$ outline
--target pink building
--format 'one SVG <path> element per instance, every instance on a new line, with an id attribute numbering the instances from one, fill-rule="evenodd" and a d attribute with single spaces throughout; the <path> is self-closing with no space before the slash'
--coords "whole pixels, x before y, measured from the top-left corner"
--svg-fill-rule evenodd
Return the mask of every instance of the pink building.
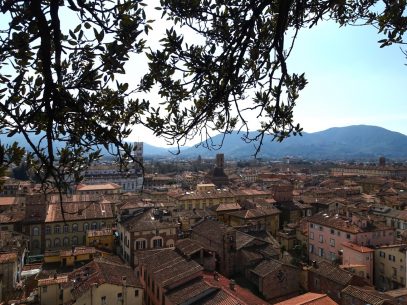
<path id="1" fill-rule="evenodd" d="M 308 218 L 308 235 L 309 257 L 309 261 L 319 261 L 321 260 L 342 262 L 343 243 L 351 243 L 362 246 L 374 246 L 394 243 L 395 237 L 394 228 L 388 227 L 379 223 L 375 223 L 366 217 L 352 216 L 352 219 L 346 218 L 339 215 L 331 215 L 319 213 Z"/>
<path id="2" fill-rule="evenodd" d="M 374 250 L 370 248 L 364 246 L 360 246 L 352 243 L 345 242 L 343 245 L 343 252 L 342 257 L 343 261 L 340 267 L 351 272 L 356 274 L 364 278 L 373 286 L 373 282 L 374 258 Z"/>

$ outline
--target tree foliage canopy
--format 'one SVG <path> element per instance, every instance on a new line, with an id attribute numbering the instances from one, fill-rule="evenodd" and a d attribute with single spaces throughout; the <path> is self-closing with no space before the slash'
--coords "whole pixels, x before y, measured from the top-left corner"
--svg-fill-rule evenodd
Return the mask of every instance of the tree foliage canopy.
<path id="1" fill-rule="evenodd" d="M 302 90 L 307 84 L 304 74 L 291 73 L 287 64 L 298 30 L 315 26 L 323 20 L 333 20 L 344 26 L 358 24 L 375 26 L 383 35 L 380 46 L 403 42 L 403 36 L 407 28 L 406 1 L 339 0 L 162 0 L 157 8 L 171 24 L 166 31 L 159 49 L 149 49 L 148 34 L 154 24 L 146 13 L 145 6 L 150 2 L 139 0 L 41 0 L 36 1 L 4 0 L 0 2 L 1 19 L 10 21 L 1 25 L 0 33 L 0 131 L 5 135 L 22 134 L 29 145 L 28 163 L 42 178 L 44 182 L 51 181 L 60 188 L 66 181 L 80 180 L 82 171 L 101 154 L 94 146 L 104 146 L 124 164 L 129 160 L 132 147 L 123 141 L 138 124 L 144 125 L 174 144 L 182 145 L 188 139 L 199 135 L 210 146 L 210 134 L 214 131 L 228 133 L 235 129 L 241 130 L 245 141 L 255 141 L 257 153 L 266 134 L 271 134 L 278 142 L 293 133 L 301 132 L 301 127 L 293 122 L 293 110 Z M 118 76 L 126 73 L 126 63 L 137 53 L 148 60 L 149 70 L 138 84 L 130 84 L 117 80 Z M 1 146 L 2 164 L 17 163 L 24 156 L 21 148 Z M 255 138 L 249 138 L 248 113 L 254 114 L 262 124 Z M 157 89 L 160 97 L 160 106 L 140 98 L 139 93 L 147 93 Z M 201 38 L 202 43 L 188 43 L 183 34 L 186 28 Z M 75 27 L 67 28 L 63 19 L 76 17 Z M 55 148 L 56 141 L 65 143 L 65 148 Z M 34 134 L 42 136 L 40 142 L 32 140 Z"/>

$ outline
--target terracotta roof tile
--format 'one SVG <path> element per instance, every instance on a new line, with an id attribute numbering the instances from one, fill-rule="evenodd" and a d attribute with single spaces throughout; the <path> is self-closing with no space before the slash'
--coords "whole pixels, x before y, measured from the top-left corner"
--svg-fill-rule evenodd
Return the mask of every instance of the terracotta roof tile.
<path id="1" fill-rule="evenodd" d="M 61 205 L 58 203 L 53 203 L 48 205 L 47 215 L 45 221 L 46 223 L 53 222 L 60 222 L 64 220 L 68 221 L 73 220 L 99 219 L 113 218 L 112 208 L 110 204 L 101 204 L 97 202 L 93 201 L 87 202 L 63 202 L 64 218 L 63 218 L 61 210 Z"/>
<path id="2" fill-rule="evenodd" d="M 176 248 L 182 253 L 187 256 L 190 256 L 199 251 L 203 249 L 203 247 L 198 243 L 188 238 L 184 239 L 181 239 L 176 241 Z"/>
<path id="3" fill-rule="evenodd" d="M 182 304 L 185 302 L 189 301 L 193 298 L 200 296 L 198 295 L 208 294 L 217 290 L 202 280 L 202 278 L 197 278 L 182 285 L 166 293 L 166 297 L 170 300 L 172 304 Z"/>
<path id="4" fill-rule="evenodd" d="M 310 293 L 306 293 L 304 294 L 275 304 L 276 305 L 338 305 L 338 303 L 333 300 L 328 296 L 325 294 Z"/>
<path id="5" fill-rule="evenodd" d="M 205 302 L 200 302 L 196 304 L 200 304 L 212 305 L 219 304 L 235 304 L 260 305 L 268 305 L 269 303 L 258 297 L 251 292 L 251 291 L 236 284 L 234 290 L 230 290 L 230 279 L 218 274 L 217 281 L 214 277 L 213 273 L 209 272 L 204 272 L 203 279 L 209 284 L 214 287 L 222 288 L 222 290 L 218 292 L 220 294 L 210 299 Z"/>
<path id="6" fill-rule="evenodd" d="M 349 272 L 344 270 L 343 270 L 329 263 L 324 261 L 321 261 L 317 263 L 317 267 L 311 267 L 308 271 L 319 275 L 342 285 L 346 285 L 350 283 L 350 282 L 354 276 L 355 275 Z"/>
<path id="7" fill-rule="evenodd" d="M 143 251 L 139 258 L 140 264 L 145 266 L 145 267 L 149 272 L 153 273 L 157 283 L 164 287 L 170 286 L 183 278 L 191 276 L 202 271 L 204 268 L 194 261 L 192 260 L 187 260 L 175 251 L 171 249 L 162 249 L 158 251 Z"/>
<path id="8" fill-rule="evenodd" d="M 100 285 L 107 283 L 114 285 L 121 286 L 123 285 L 123 277 L 125 277 L 126 285 L 129 286 L 141 288 L 141 284 L 135 274 L 131 267 L 123 264 L 120 264 L 103 260 L 95 260 L 72 272 L 68 276 L 69 281 L 65 284 L 72 288 L 72 294 L 76 299 L 89 290 L 92 284 Z"/>
<path id="9" fill-rule="evenodd" d="M 359 252 L 363 253 L 374 252 L 374 249 L 369 248 L 364 246 L 361 246 L 353 243 L 347 242 L 342 243 L 342 245 L 346 247 L 356 251 Z"/>
<path id="10" fill-rule="evenodd" d="M 13 262 L 17 261 L 17 253 L 15 252 L 12 252 L 8 253 L 0 253 L 0 264 L 4 264 Z"/>
<path id="11" fill-rule="evenodd" d="M 264 260 L 253 269 L 250 270 L 261 277 L 267 276 L 266 275 L 275 271 L 282 267 L 284 265 L 282 262 L 275 260 Z"/>
<path id="12" fill-rule="evenodd" d="M 266 208 L 259 208 L 261 207 L 253 209 L 246 210 L 242 210 L 228 213 L 228 215 L 244 219 L 250 219 L 263 217 L 278 214 L 282 213 L 281 212 L 280 210 L 274 207 Z"/>
<path id="13" fill-rule="evenodd" d="M 385 303 L 388 304 L 398 304 L 394 298 L 385 294 L 380 292 L 373 289 L 364 289 L 360 287 L 349 285 L 344 289 L 342 290 L 342 294 L 346 294 L 351 296 L 356 299 L 360 300 L 367 304 L 376 305 L 381 305 Z"/>
<path id="14" fill-rule="evenodd" d="M 38 286 L 47 286 L 51 285 L 67 283 L 68 281 L 68 276 L 66 275 L 60 275 L 60 276 L 49 278 L 43 279 L 39 279 L 38 282 Z"/>

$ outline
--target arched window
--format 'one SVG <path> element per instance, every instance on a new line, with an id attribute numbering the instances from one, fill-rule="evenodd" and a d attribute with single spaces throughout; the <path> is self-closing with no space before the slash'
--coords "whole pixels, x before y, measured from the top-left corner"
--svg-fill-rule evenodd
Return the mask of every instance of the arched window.
<path id="1" fill-rule="evenodd" d="M 78 244 L 78 237 L 77 236 L 73 236 L 72 239 L 72 245 L 74 246 Z"/>
<path id="2" fill-rule="evenodd" d="M 59 247 L 61 243 L 60 239 L 58 238 L 57 237 L 54 241 L 54 245 L 55 247 Z"/>
<path id="3" fill-rule="evenodd" d="M 63 229 L 63 233 L 68 233 L 69 231 L 69 225 L 68 224 L 64 224 Z"/>
<path id="4" fill-rule="evenodd" d="M 97 228 L 97 223 L 95 222 L 93 222 L 91 226 L 92 230 L 96 230 Z"/>
<path id="5" fill-rule="evenodd" d="M 73 225 L 72 223 L 72 232 L 77 232 L 78 230 L 78 226 L 75 222 Z"/>
<path id="6" fill-rule="evenodd" d="M 63 242 L 63 246 L 69 246 L 69 238 L 68 237 L 64 237 Z"/>
<path id="7" fill-rule="evenodd" d="M 32 235 L 34 236 L 38 236 L 39 234 L 39 228 L 37 227 L 33 227 L 32 231 Z"/>
<path id="8" fill-rule="evenodd" d="M 83 229 L 86 233 L 87 230 L 89 230 L 89 224 L 88 223 L 84 223 L 83 225 Z"/>
<path id="9" fill-rule="evenodd" d="M 47 234 L 51 234 L 51 226 L 49 225 L 48 224 L 45 228 L 45 232 L 46 236 Z"/>
<path id="10" fill-rule="evenodd" d="M 45 244 L 47 249 L 51 248 L 51 240 L 50 239 L 46 239 Z"/>

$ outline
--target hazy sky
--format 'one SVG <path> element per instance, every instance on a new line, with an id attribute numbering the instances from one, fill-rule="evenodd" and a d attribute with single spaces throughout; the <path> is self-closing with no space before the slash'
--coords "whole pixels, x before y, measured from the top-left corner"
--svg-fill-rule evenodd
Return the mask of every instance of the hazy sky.
<path id="1" fill-rule="evenodd" d="M 341 27 L 332 22 L 324 22 L 311 29 L 301 30 L 299 34 L 293 51 L 289 60 L 289 70 L 300 73 L 304 72 L 308 81 L 306 88 L 302 91 L 294 113 L 295 122 L 300 123 L 306 132 L 320 131 L 328 128 L 362 124 L 380 126 L 390 130 L 400 132 L 407 135 L 407 60 L 398 45 L 383 48 L 376 42 L 382 38 L 375 28 L 355 26 Z M 134 133 L 134 139 L 141 139 L 150 132 L 137 129 Z M 159 139 L 152 143 L 149 136 L 145 141 L 152 144 L 164 143 Z"/>
<path id="2" fill-rule="evenodd" d="M 395 131 L 407 134 L 407 98 L 406 94 L 407 76 L 407 61 L 399 46 L 380 48 L 377 42 L 381 37 L 373 27 L 351 27 L 339 28 L 335 23 L 323 23 L 312 29 L 301 32 L 291 58 L 291 68 L 305 72 L 309 82 L 302 94 L 301 99 L 295 111 L 295 119 L 302 124 L 305 130 L 310 132 L 322 130 L 327 128 L 359 124 L 377 125 Z"/>
<path id="3" fill-rule="evenodd" d="M 306 132 L 312 132 L 334 127 L 362 124 L 374 125 L 400 132 L 407 135 L 407 96 L 406 92 L 407 78 L 407 61 L 399 46 L 394 46 L 379 48 L 378 40 L 382 38 L 374 27 L 347 27 L 339 28 L 336 24 L 327 22 L 319 24 L 313 28 L 300 31 L 293 51 L 289 60 L 289 71 L 300 73 L 304 72 L 309 83 L 301 93 L 294 115 L 295 123 L 300 123 Z M 132 85 L 146 67 L 146 62 L 143 55 L 136 57 L 130 64 L 124 79 Z M 144 141 L 154 145 L 164 145 L 164 140 L 153 138 L 152 133 L 143 128 L 135 127 L 130 140 Z M 149 41 L 161 38 L 160 29 L 165 28 L 165 24 L 160 20 L 160 14 L 155 14 L 150 17 L 151 11 L 147 18 L 157 20 L 153 25 L 156 30 L 149 35 Z M 69 15 L 64 14 L 63 23 L 72 26 Z M 154 0 L 146 1 L 154 8 Z M 0 24 L 5 24 L 4 18 Z M 74 21 L 73 26 L 78 22 Z"/>

